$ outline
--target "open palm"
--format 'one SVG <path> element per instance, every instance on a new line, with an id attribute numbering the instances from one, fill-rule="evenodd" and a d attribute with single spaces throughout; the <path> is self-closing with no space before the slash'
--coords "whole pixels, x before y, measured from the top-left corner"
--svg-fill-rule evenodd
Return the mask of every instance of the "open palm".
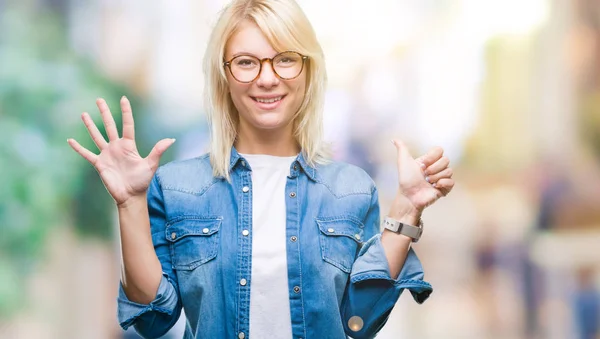
<path id="1" fill-rule="evenodd" d="M 155 172 L 158 167 L 161 155 L 172 145 L 175 139 L 163 139 L 156 144 L 146 158 L 142 158 L 137 149 L 135 138 L 134 120 L 130 103 L 126 97 L 122 97 L 121 104 L 123 127 L 123 135 L 120 139 L 115 122 L 106 102 L 102 99 L 98 99 L 96 103 L 100 111 L 109 141 L 107 142 L 87 112 L 82 114 L 82 119 L 92 139 L 101 153 L 97 155 L 79 144 L 75 139 L 67 139 L 70 146 L 85 159 L 92 164 L 99 174 L 106 188 L 115 201 L 119 205 L 126 203 L 131 197 L 144 195 Z"/>

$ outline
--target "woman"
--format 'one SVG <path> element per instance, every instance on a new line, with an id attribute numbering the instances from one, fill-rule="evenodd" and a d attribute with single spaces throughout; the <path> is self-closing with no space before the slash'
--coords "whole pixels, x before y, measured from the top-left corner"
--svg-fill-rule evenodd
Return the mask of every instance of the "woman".
<path id="1" fill-rule="evenodd" d="M 398 150 L 399 190 L 380 234 L 378 194 L 371 178 L 360 168 L 329 160 L 322 141 L 322 109 L 326 75 L 323 54 L 310 23 L 294 0 L 234 0 L 222 13 L 212 33 L 205 56 L 206 98 L 211 134 L 211 151 L 203 156 L 158 167 L 160 155 L 175 141 L 169 138 L 158 142 L 146 159 L 139 156 L 134 139 L 134 123 L 128 99 L 122 97 L 123 134 L 120 138 L 105 100 L 97 100 L 109 140 L 105 141 L 87 113 L 81 116 L 100 152 L 97 156 L 70 138 L 69 144 L 96 168 L 118 208 L 123 262 L 117 314 L 123 329 L 133 325 L 142 336 L 153 339 L 166 333 L 177 320 L 183 307 L 187 320 L 185 338 L 368 338 L 373 337 L 381 328 L 403 289 L 408 289 L 419 304 L 427 298 L 433 289 L 423 278 L 422 266 L 409 244 L 420 237 L 419 221 L 423 209 L 451 190 L 454 184 L 448 161 L 438 147 L 415 161 L 400 141 L 394 142 Z"/>

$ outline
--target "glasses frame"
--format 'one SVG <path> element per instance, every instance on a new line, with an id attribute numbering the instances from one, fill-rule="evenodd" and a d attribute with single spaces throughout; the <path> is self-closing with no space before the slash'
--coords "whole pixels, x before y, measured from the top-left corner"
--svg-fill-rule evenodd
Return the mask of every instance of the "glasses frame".
<path id="1" fill-rule="evenodd" d="M 223 67 L 228 67 L 230 73 L 235 80 L 241 83 L 251 83 L 257 80 L 261 75 L 264 62 L 268 61 L 274 74 L 279 78 L 283 80 L 292 80 L 296 78 L 302 74 L 306 60 L 310 57 L 301 54 L 301 53 L 293 51 L 284 51 L 277 54 L 271 58 L 263 58 L 261 59 L 255 56 L 247 54 L 238 55 L 232 58 L 228 61 L 223 61 Z M 275 69 L 273 64 L 273 60 L 282 54 L 286 53 L 294 53 L 300 56 L 302 60 L 302 64 L 299 73 L 295 77 L 289 78 L 285 78 L 279 75 Z M 254 79 L 247 81 L 241 81 L 235 77 L 231 68 L 231 64 L 235 59 L 241 57 L 251 57 L 259 60 L 259 71 Z"/>

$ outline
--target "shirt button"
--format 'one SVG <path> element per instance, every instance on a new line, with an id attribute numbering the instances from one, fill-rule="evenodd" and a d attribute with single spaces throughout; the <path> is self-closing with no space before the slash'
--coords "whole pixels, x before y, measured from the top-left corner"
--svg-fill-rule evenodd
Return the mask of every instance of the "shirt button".
<path id="1" fill-rule="evenodd" d="M 295 196 L 296 198 L 296 193 L 295 192 L 291 192 L 290 195 L 290 197 L 294 198 Z"/>
<path id="2" fill-rule="evenodd" d="M 358 240 L 362 239 L 360 238 L 362 237 L 358 234 L 354 234 L 356 235 L 354 237 Z"/>
<path id="3" fill-rule="evenodd" d="M 336 231 L 332 228 L 329 228 L 327 231 L 330 233 L 334 233 Z"/>
<path id="4" fill-rule="evenodd" d="M 205 234 L 209 233 L 209 229 L 207 228 L 205 228 L 201 231 Z"/>
<path id="5" fill-rule="evenodd" d="M 355 332 L 359 331 L 363 328 L 364 324 L 363 320 L 361 317 L 357 316 L 352 316 L 348 321 L 348 326 L 351 330 Z"/>
<path id="6" fill-rule="evenodd" d="M 243 339 L 245 338 L 245 334 L 244 332 L 240 332 L 238 335 L 238 337 L 239 339 Z"/>
<path id="7" fill-rule="evenodd" d="M 296 286 L 293 288 L 293 290 L 295 293 L 299 293 L 300 291 L 300 287 Z"/>
<path id="8" fill-rule="evenodd" d="M 249 187 L 245 186 L 242 188 L 243 193 L 244 192 L 245 193 L 249 192 Z"/>
<path id="9" fill-rule="evenodd" d="M 296 242 L 297 241 L 297 237 L 296 236 L 293 236 L 289 239 L 293 242 Z"/>
<path id="10" fill-rule="evenodd" d="M 245 167 L 246 166 L 246 162 L 242 160 L 241 163 L 241 165 Z"/>
<path id="11" fill-rule="evenodd" d="M 294 170 L 297 170 L 297 166 L 295 164 L 293 167 Z"/>
<path id="12" fill-rule="evenodd" d="M 248 236 L 249 235 L 249 231 L 247 230 L 243 230 L 242 233 L 244 236 Z"/>
<path id="13" fill-rule="evenodd" d="M 247 280 L 245 279 L 241 279 L 240 281 L 240 285 L 245 286 L 247 284 Z"/>
<path id="14" fill-rule="evenodd" d="M 174 231 L 171 235 L 171 239 L 175 240 L 174 239 L 176 238 L 176 234 Z"/>

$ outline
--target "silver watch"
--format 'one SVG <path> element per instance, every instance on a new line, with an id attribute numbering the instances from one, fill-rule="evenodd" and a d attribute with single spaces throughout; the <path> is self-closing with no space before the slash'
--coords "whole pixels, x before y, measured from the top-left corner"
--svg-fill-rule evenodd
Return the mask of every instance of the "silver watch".
<path id="1" fill-rule="evenodd" d="M 423 232 L 423 224 L 422 219 L 419 219 L 419 223 L 418 226 L 409 225 L 401 222 L 390 217 L 386 217 L 382 222 L 385 228 L 395 233 L 402 234 L 411 238 L 414 243 L 418 242 Z"/>

